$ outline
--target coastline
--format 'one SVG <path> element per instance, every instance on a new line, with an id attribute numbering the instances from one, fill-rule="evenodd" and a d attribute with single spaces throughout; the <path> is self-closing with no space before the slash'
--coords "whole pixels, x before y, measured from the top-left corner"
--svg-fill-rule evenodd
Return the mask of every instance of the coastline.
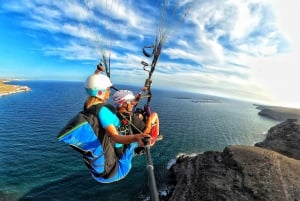
<path id="1" fill-rule="evenodd" d="M 6 84 L 6 83 L 11 81 L 12 80 L 0 79 L 0 97 L 8 95 L 10 95 L 18 93 L 31 91 L 31 90 L 28 86 L 24 86 L 16 85 Z"/>
<path id="2" fill-rule="evenodd" d="M 243 145 L 229 145 L 225 147 L 223 151 L 207 151 L 196 156 L 182 155 L 176 158 L 176 162 L 168 168 L 173 184 L 165 194 L 161 196 L 163 201 L 192 200 L 271 200 L 277 201 L 288 200 L 297 200 L 300 196 L 300 148 L 299 144 L 300 138 L 300 109 L 275 106 L 266 106 L 254 104 L 259 111 L 258 115 L 281 122 L 268 130 L 265 140 L 257 143 L 253 146 Z"/>
<path id="3" fill-rule="evenodd" d="M 300 120 L 300 109 L 296 108 L 292 108 L 276 106 L 270 106 L 254 104 L 254 105 L 258 111 L 259 109 L 258 115 L 278 121 L 282 122 L 287 120 L 288 119 L 298 119 L 298 123 Z"/>

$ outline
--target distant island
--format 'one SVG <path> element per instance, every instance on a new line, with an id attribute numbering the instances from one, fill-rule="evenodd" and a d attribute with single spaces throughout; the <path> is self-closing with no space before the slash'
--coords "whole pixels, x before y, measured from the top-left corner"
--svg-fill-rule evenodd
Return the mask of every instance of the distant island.
<path id="1" fill-rule="evenodd" d="M 0 79 L 0 97 L 2 96 L 9 95 L 22 92 L 26 92 L 32 90 L 27 86 L 14 85 L 8 84 L 6 83 L 12 81 L 10 80 L 4 79 Z"/>

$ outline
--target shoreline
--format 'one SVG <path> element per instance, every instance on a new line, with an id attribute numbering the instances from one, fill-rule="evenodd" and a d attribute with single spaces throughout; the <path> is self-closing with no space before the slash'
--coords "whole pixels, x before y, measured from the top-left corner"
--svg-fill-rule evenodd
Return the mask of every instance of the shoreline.
<path id="1" fill-rule="evenodd" d="M 270 128 L 264 140 L 251 146 L 245 145 L 228 145 L 221 151 L 215 151 L 211 150 L 194 156 L 186 155 L 182 155 L 176 158 L 176 162 L 168 168 L 172 177 L 173 185 L 166 190 L 166 193 L 160 195 L 163 199 L 168 201 L 183 200 L 216 200 L 218 199 L 231 200 L 255 200 L 258 198 L 261 200 L 297 200 L 300 195 L 299 191 L 300 187 L 300 148 L 299 144 L 300 136 L 300 109 L 275 106 L 266 106 L 254 104 L 260 112 L 257 114 L 268 118 L 282 122 Z"/>
<path id="2" fill-rule="evenodd" d="M 0 79 L 0 99 L 3 96 L 5 96 L 14 94 L 18 93 L 31 91 L 31 89 L 27 86 L 15 85 L 7 84 L 5 83 L 9 82 L 13 80 Z"/>
<path id="3" fill-rule="evenodd" d="M 258 115 L 261 116 L 281 122 L 285 121 L 288 119 L 296 119 L 299 121 L 295 122 L 300 124 L 300 109 L 296 108 L 292 108 L 277 106 L 269 106 L 256 104 L 252 104 L 257 108 L 255 109 L 259 110 Z"/>

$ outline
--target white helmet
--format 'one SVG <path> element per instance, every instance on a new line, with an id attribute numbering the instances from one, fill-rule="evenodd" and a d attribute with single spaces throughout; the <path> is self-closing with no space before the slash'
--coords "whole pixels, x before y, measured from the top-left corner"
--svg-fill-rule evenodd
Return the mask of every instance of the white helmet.
<path id="1" fill-rule="evenodd" d="M 87 91 L 88 95 L 97 97 L 102 98 L 103 93 L 107 88 L 112 86 L 112 84 L 109 78 L 106 76 L 102 74 L 94 74 L 90 76 L 86 79 L 85 85 L 86 93 Z"/>
<path id="2" fill-rule="evenodd" d="M 113 100 L 116 106 L 117 107 L 121 107 L 124 102 L 127 102 L 132 101 L 136 98 L 135 97 L 132 91 L 126 90 L 119 90 L 115 92 L 113 96 Z"/>

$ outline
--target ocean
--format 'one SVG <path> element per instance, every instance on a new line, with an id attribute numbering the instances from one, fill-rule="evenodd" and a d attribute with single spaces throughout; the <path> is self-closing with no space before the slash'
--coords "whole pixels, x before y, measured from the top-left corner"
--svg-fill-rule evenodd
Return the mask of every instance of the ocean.
<path id="1" fill-rule="evenodd" d="M 80 155 L 69 147 L 56 139 L 58 133 L 71 117 L 76 115 L 82 108 L 86 95 L 81 82 L 36 81 L 18 81 L 11 84 L 25 85 L 33 89 L 29 92 L 0 97 L 0 201 L 118 201 L 134 201 L 147 200 L 150 196 L 147 182 L 146 159 L 145 155 L 137 156 L 132 161 L 132 169 L 128 176 L 122 180 L 111 184 L 102 184 L 93 180 Z M 236 144 L 252 145 L 263 140 L 268 129 L 279 122 L 258 116 L 258 111 L 252 103 L 193 93 L 180 92 L 161 90 L 153 88 L 152 92 L 151 109 L 159 114 L 161 132 L 164 137 L 163 141 L 159 141 L 151 149 L 151 153 L 158 190 L 163 190 L 167 188 L 170 177 L 167 167 L 180 153 L 195 154 L 210 150 L 222 151 L 227 145 Z M 120 89 L 130 89 L 137 93 L 140 88 L 125 86 L 116 86 Z M 139 105 L 143 107 L 143 101 Z"/>

